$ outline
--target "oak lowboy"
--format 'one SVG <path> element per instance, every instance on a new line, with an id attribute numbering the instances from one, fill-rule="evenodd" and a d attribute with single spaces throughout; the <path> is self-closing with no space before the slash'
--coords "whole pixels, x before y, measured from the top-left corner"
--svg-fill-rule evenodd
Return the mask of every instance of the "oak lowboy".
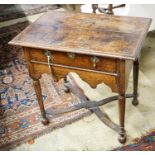
<path id="1" fill-rule="evenodd" d="M 50 73 L 56 82 L 61 78 L 64 78 L 66 91 L 71 91 L 66 76 L 70 72 L 75 72 L 85 81 L 95 88 L 97 84 L 104 82 L 106 84 L 111 87 L 112 91 L 117 92 L 119 96 L 113 96 L 98 102 L 90 101 L 80 104 L 76 107 L 72 107 L 68 109 L 61 109 L 54 112 L 57 113 L 67 112 L 81 108 L 95 109 L 97 107 L 117 99 L 119 104 L 119 115 L 120 125 L 113 123 L 108 116 L 104 113 L 104 123 L 119 133 L 119 140 L 122 144 L 126 141 L 126 137 L 124 128 L 125 108 L 125 97 L 133 97 L 133 105 L 138 105 L 138 94 L 137 90 L 138 84 L 138 76 L 139 64 L 138 60 L 143 42 L 146 36 L 151 20 L 148 18 L 130 17 L 112 16 L 91 14 L 64 12 L 52 11 L 46 13 L 17 36 L 13 40 L 9 42 L 9 44 L 22 46 L 24 50 L 25 59 L 27 63 L 30 76 L 33 80 L 36 93 L 42 117 L 43 124 L 49 123 L 44 107 L 39 79 L 43 73 Z M 133 75 L 134 79 L 133 86 L 133 94 L 126 94 L 127 85 L 130 72 L 133 65 Z"/>

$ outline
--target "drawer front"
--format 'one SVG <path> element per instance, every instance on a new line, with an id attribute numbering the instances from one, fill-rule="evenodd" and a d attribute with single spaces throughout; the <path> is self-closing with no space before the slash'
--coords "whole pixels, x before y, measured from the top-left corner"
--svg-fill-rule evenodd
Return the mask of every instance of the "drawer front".
<path id="1" fill-rule="evenodd" d="M 71 53 L 61 52 L 54 51 L 50 51 L 52 60 L 52 63 L 57 64 L 69 66 L 82 68 L 89 69 L 93 70 L 102 71 L 113 73 L 117 72 L 116 71 L 116 59 L 107 58 L 91 56 L 92 55 L 84 55 Z M 30 49 L 30 54 L 31 60 L 33 60 L 43 62 L 47 62 L 46 50 L 36 49 Z"/>
<path id="2" fill-rule="evenodd" d="M 68 73 L 73 72 L 77 73 L 80 77 L 83 80 L 89 84 L 92 88 L 96 88 L 97 85 L 101 83 L 105 83 L 107 85 L 111 88 L 113 92 L 119 92 L 117 91 L 116 78 L 114 76 L 102 74 L 103 73 L 86 72 L 80 71 L 82 70 L 77 70 L 65 68 L 57 67 L 53 67 L 54 71 L 54 74 L 56 78 L 57 76 L 57 80 L 58 80 L 65 77 Z M 32 64 L 34 73 L 43 74 L 43 73 L 47 73 L 51 74 L 50 73 L 48 66 L 44 64 L 40 64 L 34 63 Z"/>

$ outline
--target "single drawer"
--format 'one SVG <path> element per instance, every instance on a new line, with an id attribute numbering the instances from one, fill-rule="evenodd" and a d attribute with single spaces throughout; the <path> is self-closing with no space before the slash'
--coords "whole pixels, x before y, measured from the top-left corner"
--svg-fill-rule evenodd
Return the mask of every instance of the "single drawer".
<path id="1" fill-rule="evenodd" d="M 50 53 L 52 61 L 52 63 L 57 64 L 69 66 L 81 68 L 95 70 L 99 71 L 103 71 L 113 73 L 117 72 L 116 71 L 116 59 L 100 57 L 98 57 L 90 55 L 86 55 L 74 53 L 59 52 L 55 51 L 47 51 Z M 47 58 L 46 54 L 47 50 L 37 49 L 30 49 L 30 54 L 31 60 L 33 60 L 41 62 L 47 62 Z"/>

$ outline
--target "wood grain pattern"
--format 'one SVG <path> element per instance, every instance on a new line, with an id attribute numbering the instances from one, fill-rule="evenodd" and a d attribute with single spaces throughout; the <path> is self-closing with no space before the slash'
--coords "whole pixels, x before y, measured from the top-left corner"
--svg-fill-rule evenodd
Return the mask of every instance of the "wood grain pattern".
<path id="1" fill-rule="evenodd" d="M 36 48 L 53 50 L 58 51 L 79 53 L 83 54 L 109 57 L 125 59 L 130 59 L 134 60 L 138 57 L 143 41 L 145 37 L 151 21 L 151 19 L 147 18 L 134 17 L 112 16 L 92 14 L 82 13 L 61 12 L 55 11 L 50 11 L 41 17 L 10 42 L 10 44 Z"/>
<path id="2" fill-rule="evenodd" d="M 90 60 L 91 55 L 76 55 L 77 59 L 78 60 L 73 60 L 69 58 L 68 57 L 66 53 L 60 52 L 52 51 L 52 64 L 54 64 L 50 66 L 54 69 L 54 77 L 57 77 L 57 79 L 63 78 L 70 72 L 74 72 L 76 73 L 86 82 L 93 88 L 95 88 L 98 84 L 103 83 L 107 84 L 111 88 L 113 92 L 118 92 L 116 78 L 117 80 L 119 66 L 117 66 L 117 63 L 121 60 L 117 59 L 112 59 L 108 58 L 100 57 L 99 58 L 101 62 L 94 68 L 92 67 L 92 63 Z M 48 66 L 47 59 L 47 58 L 44 54 L 44 50 L 40 49 L 24 48 L 25 54 L 25 58 L 27 61 L 30 76 L 33 78 L 40 78 L 40 76 L 44 73 L 52 74 Z M 125 70 L 124 72 L 125 76 L 125 90 L 127 89 L 128 81 L 132 66 L 133 66 L 133 61 L 131 60 L 124 60 Z M 69 66 L 64 66 L 67 65 Z"/>
<path id="3" fill-rule="evenodd" d="M 75 54 L 75 59 L 69 58 L 68 53 L 54 51 L 50 51 L 52 60 L 53 63 L 58 64 L 66 65 L 71 66 L 80 67 L 82 68 L 95 70 L 102 71 L 107 71 L 112 73 L 116 73 L 116 59 L 100 57 L 97 57 L 99 61 L 99 62 L 96 63 L 96 67 L 93 67 L 92 57 L 93 58 L 95 57 L 90 55 L 85 55 Z M 39 61 L 43 62 L 47 62 L 47 56 L 45 54 L 46 50 L 36 49 L 31 49 L 31 48 L 29 49 L 30 53 L 31 60 Z"/>
<path id="4" fill-rule="evenodd" d="M 114 76 L 106 75 L 100 73 L 96 73 L 85 71 L 85 72 L 83 71 L 71 69 L 60 67 L 53 67 L 54 69 L 54 73 L 56 74 L 54 74 L 57 78 L 58 80 L 65 77 L 68 73 L 73 72 L 77 73 L 79 76 L 93 88 L 95 88 L 98 84 L 103 83 L 103 82 L 111 87 L 113 91 L 117 92 L 117 90 L 115 78 Z M 34 71 L 35 74 L 40 74 L 40 75 L 44 73 L 49 73 L 50 75 L 50 71 L 47 65 L 42 64 L 32 63 L 32 64 Z"/>
<path id="5" fill-rule="evenodd" d="M 33 81 L 40 108 L 42 119 L 44 124 L 48 123 L 41 95 L 41 88 L 39 83 L 39 79 L 43 73 L 50 73 L 56 79 L 65 78 L 67 83 L 66 75 L 70 72 L 75 72 L 86 82 L 94 88 L 99 84 L 103 82 L 109 86 L 113 91 L 118 93 L 119 117 L 119 127 L 112 122 L 106 114 L 104 114 L 104 123 L 119 132 L 119 140 L 122 144 L 126 141 L 125 126 L 124 124 L 125 120 L 125 105 L 126 91 L 130 72 L 134 62 L 134 94 L 129 96 L 134 98 L 137 102 L 138 68 L 138 63 L 137 58 L 139 54 L 143 41 L 145 37 L 151 20 L 147 18 L 129 17 L 111 16 L 79 13 L 57 12 L 53 11 L 45 14 L 11 41 L 10 44 L 23 46 L 24 50 L 25 58 L 27 62 L 29 73 Z M 45 50 L 48 50 L 48 54 L 51 54 L 51 59 L 47 59 L 45 55 Z M 94 61 L 90 59 L 95 57 L 98 61 L 94 65 Z M 90 102 L 97 106 L 100 102 Z M 75 57 L 69 57 L 68 54 L 75 54 Z M 111 101 L 118 96 L 110 98 Z M 109 99 L 105 99 L 104 103 L 110 100 Z"/>
<path id="6" fill-rule="evenodd" d="M 117 69 L 119 76 L 117 78 L 117 84 L 119 96 L 118 99 L 119 115 L 120 130 L 118 139 L 120 143 L 125 143 L 126 139 L 125 128 L 124 130 L 125 114 L 126 100 L 125 100 L 126 84 L 125 80 L 126 78 L 126 69 L 125 60 L 121 60 L 117 62 L 117 67 L 118 65 Z"/>

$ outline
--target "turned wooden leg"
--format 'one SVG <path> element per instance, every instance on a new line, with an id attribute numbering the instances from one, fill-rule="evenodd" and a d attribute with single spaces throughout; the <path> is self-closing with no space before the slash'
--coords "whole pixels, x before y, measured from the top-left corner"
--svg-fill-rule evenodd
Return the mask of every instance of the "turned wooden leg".
<path id="1" fill-rule="evenodd" d="M 96 11 L 98 8 L 98 4 L 92 4 L 93 13 L 96 13 Z"/>
<path id="2" fill-rule="evenodd" d="M 119 102 L 118 100 L 119 104 L 119 115 L 120 129 L 119 135 L 118 139 L 120 143 L 125 143 L 126 141 L 126 136 L 124 127 L 125 115 L 125 94 L 120 94 L 118 98 Z"/>
<path id="3" fill-rule="evenodd" d="M 114 14 L 113 10 L 113 6 L 114 5 L 110 4 L 109 3 L 108 8 L 106 12 L 106 14 L 113 15 Z"/>
<path id="4" fill-rule="evenodd" d="M 39 79 L 33 79 L 33 83 L 37 98 L 40 110 L 42 118 L 42 122 L 45 126 L 46 125 L 49 123 L 48 117 L 47 119 L 46 115 L 43 102 L 42 97 L 42 95 L 40 83 Z"/>
<path id="5" fill-rule="evenodd" d="M 67 79 L 67 76 L 65 76 L 64 79 L 64 91 L 67 93 L 71 92 L 70 91 L 69 87 L 69 83 Z"/>
<path id="6" fill-rule="evenodd" d="M 125 143 L 126 141 L 126 135 L 125 131 L 124 127 L 125 128 L 124 124 L 125 120 L 125 101 L 126 103 L 125 93 L 126 89 L 125 91 L 125 61 L 123 60 L 121 60 L 117 62 L 117 68 L 119 77 L 118 75 L 117 80 L 117 84 L 119 96 L 118 95 L 118 100 L 119 116 L 119 125 L 120 123 L 119 135 L 118 139 L 120 143 Z"/>
<path id="7" fill-rule="evenodd" d="M 139 62 L 137 59 L 135 62 L 134 60 L 133 69 L 133 97 L 132 104 L 136 106 L 136 104 L 137 106 L 139 102 L 138 99 L 138 83 L 139 69 Z"/>

